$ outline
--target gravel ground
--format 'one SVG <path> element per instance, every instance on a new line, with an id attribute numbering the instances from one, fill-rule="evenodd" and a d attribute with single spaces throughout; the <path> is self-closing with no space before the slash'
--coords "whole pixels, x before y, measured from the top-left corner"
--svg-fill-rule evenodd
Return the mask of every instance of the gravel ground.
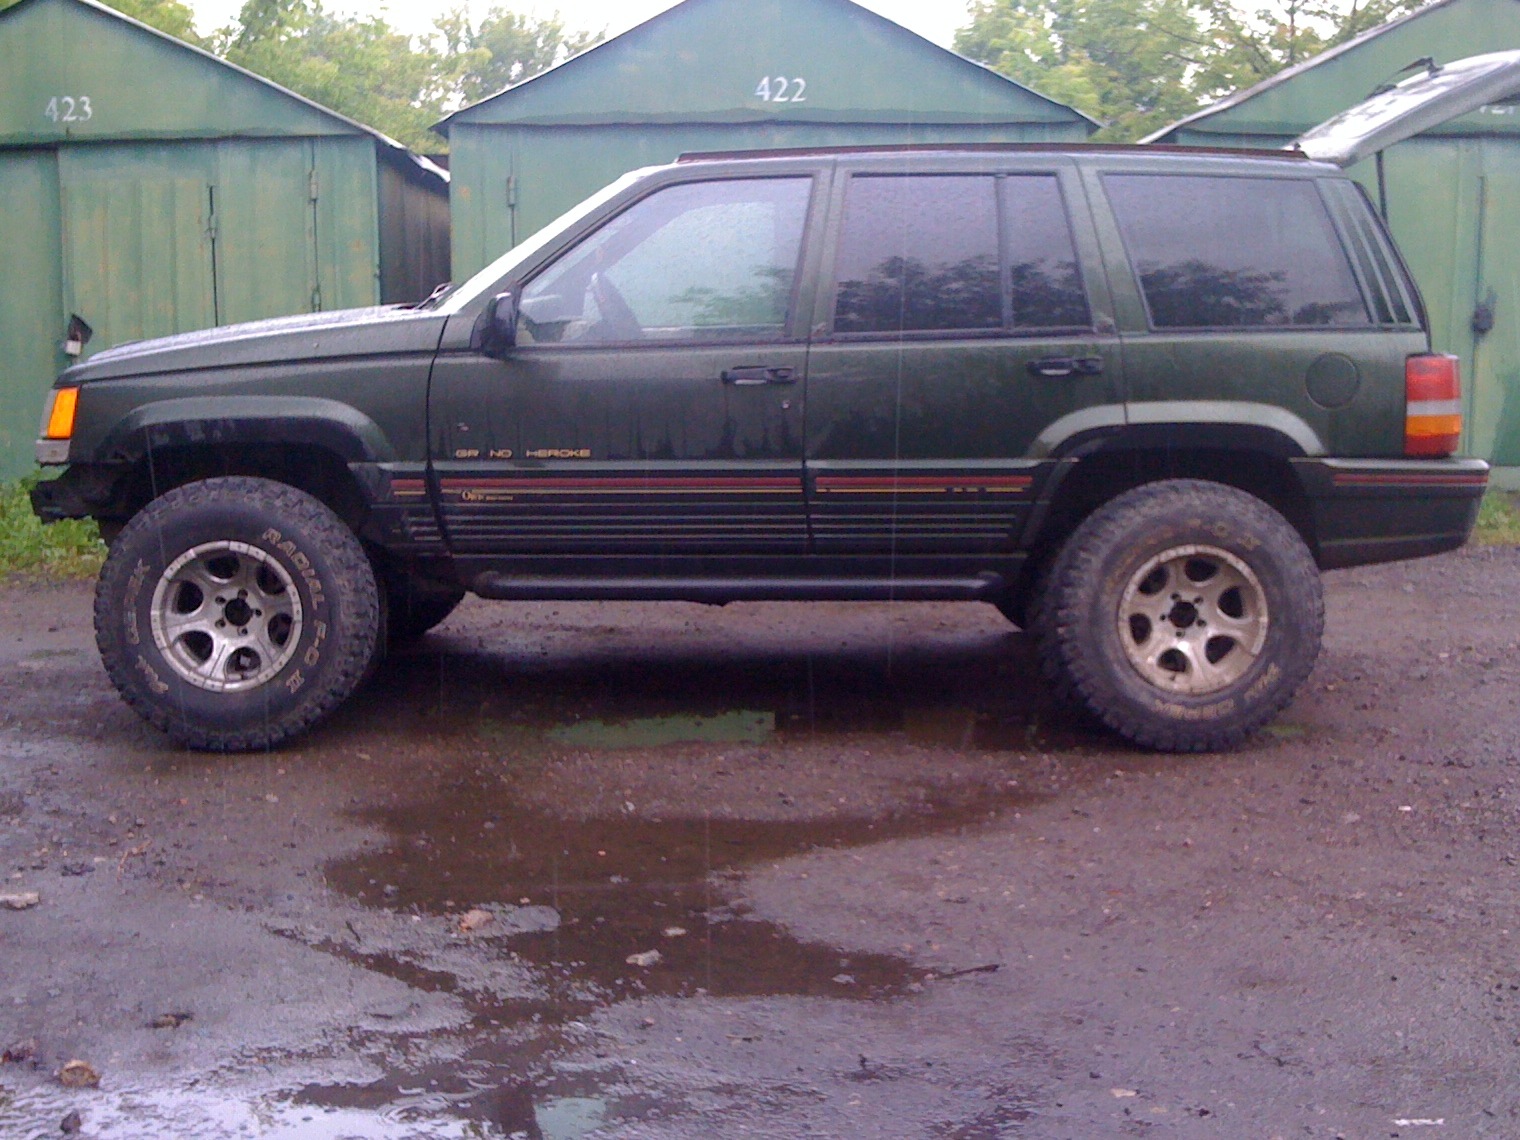
<path id="1" fill-rule="evenodd" d="M 983 605 L 507 605 L 470 602 L 413 650 L 396 656 L 328 726 L 279 753 L 217 758 L 175 750 L 119 703 L 94 657 L 87 586 L 15 582 L 0 588 L 0 892 L 25 908 L 0 910 L 0 1137 L 55 1136 L 77 1111 L 81 1136 L 678 1138 L 714 1135 L 945 1138 L 1520 1136 L 1520 986 L 1515 813 L 1520 804 L 1520 551 L 1492 548 L 1329 575 L 1326 649 L 1302 695 L 1268 731 L 1235 753 L 1176 758 L 1137 752 L 1050 707 L 1024 638 Z M 99 1087 L 67 1088 L 58 1074 L 74 1059 L 94 1069 Z"/>

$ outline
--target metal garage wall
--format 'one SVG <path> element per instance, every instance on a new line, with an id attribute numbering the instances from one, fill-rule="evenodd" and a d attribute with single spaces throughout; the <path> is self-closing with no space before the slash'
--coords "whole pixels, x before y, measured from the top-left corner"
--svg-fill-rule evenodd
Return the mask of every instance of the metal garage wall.
<path id="1" fill-rule="evenodd" d="M 373 149 L 364 139 L 345 140 L 231 140 L 216 144 L 216 213 L 217 322 L 222 324 L 299 312 L 371 305 L 379 302 L 377 197 Z"/>
<path id="2" fill-rule="evenodd" d="M 23 0 L 0 11 L 0 187 L 10 224 L 0 242 L 0 357 L 6 364 L 0 375 L 0 478 L 27 471 L 45 391 L 65 361 L 57 350 L 70 312 L 77 312 L 96 329 L 87 353 L 129 340 L 268 316 L 375 304 L 381 299 L 380 168 L 401 172 L 412 219 L 402 237 L 422 236 L 432 251 L 447 243 L 447 184 L 443 173 L 374 131 L 90 0 Z M 437 282 L 400 280 L 390 299 L 417 300 Z M 418 260 L 392 251 L 391 261 L 410 267 Z"/>
<path id="3" fill-rule="evenodd" d="M 550 71 L 453 115 L 439 126 L 450 138 L 455 277 L 467 276 L 589 194 L 632 168 L 669 161 L 688 151 L 949 141 L 974 142 L 1075 141 L 1087 138 L 1097 125 L 1079 113 L 966 60 L 847 0 L 687 0 L 675 7 Z"/>
<path id="4" fill-rule="evenodd" d="M 62 289 L 57 252 L 59 245 L 59 198 L 56 156 L 49 150 L 0 150 L 0 201 L 9 220 L 0 247 L 0 370 L 0 478 L 13 479 L 32 468 L 32 446 L 37 432 L 44 388 L 36 384 L 37 377 L 51 378 L 63 360 L 59 345 L 65 328 L 58 318 L 58 298 Z"/>
<path id="5" fill-rule="evenodd" d="M 58 157 L 62 214 L 64 309 L 80 314 L 95 330 L 94 344 L 105 345 L 165 335 L 216 323 L 210 214 L 212 189 L 206 162 L 187 161 L 177 148 L 136 145 L 62 149 Z"/>

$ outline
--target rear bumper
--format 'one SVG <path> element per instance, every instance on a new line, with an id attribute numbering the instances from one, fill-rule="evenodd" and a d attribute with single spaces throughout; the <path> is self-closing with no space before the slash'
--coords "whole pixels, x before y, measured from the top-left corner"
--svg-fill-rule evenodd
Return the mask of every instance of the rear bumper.
<path id="1" fill-rule="evenodd" d="M 1462 546 L 1470 536 L 1489 477 L 1489 465 L 1481 459 L 1456 458 L 1444 460 L 1380 460 L 1300 459 L 1293 463 L 1309 501 L 1319 566 L 1327 569 L 1398 560 L 1435 554 Z"/>

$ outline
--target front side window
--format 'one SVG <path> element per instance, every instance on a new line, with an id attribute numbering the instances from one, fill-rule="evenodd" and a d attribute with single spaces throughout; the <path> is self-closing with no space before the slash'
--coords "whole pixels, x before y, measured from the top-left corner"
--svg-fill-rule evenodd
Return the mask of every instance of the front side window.
<path id="1" fill-rule="evenodd" d="M 639 341 L 779 339 L 788 323 L 812 180 L 804 177 L 701 182 L 669 187 L 640 200 L 555 261 L 524 288 L 519 303 L 519 343 L 526 344 L 622 343 Z"/>
<path id="2" fill-rule="evenodd" d="M 1370 322 L 1369 312 L 1316 186 L 1307 180 L 1180 175 L 1110 175 L 1103 180 L 1155 328 L 1367 326 Z"/>

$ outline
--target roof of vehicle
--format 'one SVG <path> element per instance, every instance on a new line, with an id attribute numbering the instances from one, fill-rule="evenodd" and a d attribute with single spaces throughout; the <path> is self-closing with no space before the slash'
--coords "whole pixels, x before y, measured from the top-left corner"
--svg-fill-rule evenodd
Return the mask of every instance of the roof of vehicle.
<path id="1" fill-rule="evenodd" d="M 951 143 L 864 145 L 697 152 L 680 154 L 677 163 L 688 163 L 789 158 L 917 154 L 1067 154 L 1075 156 L 1110 154 L 1143 158 L 1154 156 L 1212 157 L 1253 162 L 1313 162 L 1309 157 L 1296 150 L 1250 150 L 1233 148 L 1160 144 L 1145 145 L 1114 143 Z"/>

